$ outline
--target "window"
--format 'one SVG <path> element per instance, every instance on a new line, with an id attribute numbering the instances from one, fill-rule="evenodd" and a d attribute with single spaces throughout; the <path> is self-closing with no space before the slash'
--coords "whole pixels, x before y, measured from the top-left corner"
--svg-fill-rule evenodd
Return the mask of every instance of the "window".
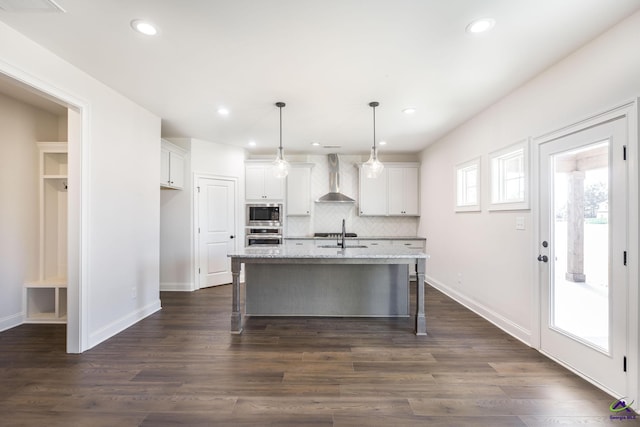
<path id="1" fill-rule="evenodd" d="M 472 160 L 456 166 L 456 201 L 455 212 L 480 211 L 480 158 Z"/>
<path id="2" fill-rule="evenodd" d="M 529 208 L 528 199 L 528 175 L 529 171 L 528 158 L 528 141 L 525 140 L 490 154 L 491 181 L 491 199 L 490 210 L 520 210 Z"/>

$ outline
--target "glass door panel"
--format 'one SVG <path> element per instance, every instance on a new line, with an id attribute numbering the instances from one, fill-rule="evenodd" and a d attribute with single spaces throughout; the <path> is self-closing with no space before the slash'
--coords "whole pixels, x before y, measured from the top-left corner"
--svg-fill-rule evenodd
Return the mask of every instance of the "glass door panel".
<path id="1" fill-rule="evenodd" d="M 553 173 L 552 179 L 553 191 L 553 240 L 552 269 L 550 326 L 605 352 L 609 352 L 609 310 L 609 223 L 608 219 L 609 195 L 609 140 L 552 155 Z"/>

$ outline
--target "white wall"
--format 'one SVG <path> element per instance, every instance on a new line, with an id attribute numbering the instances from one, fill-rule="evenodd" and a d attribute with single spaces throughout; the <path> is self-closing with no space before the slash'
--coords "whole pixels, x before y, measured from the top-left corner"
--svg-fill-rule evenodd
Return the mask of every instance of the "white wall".
<path id="1" fill-rule="evenodd" d="M 38 156 L 37 141 L 58 141 L 58 116 L 28 105 L 22 102 L 0 94 L 0 171 L 0 217 L 0 311 L 0 331 L 20 324 L 23 320 L 23 285 L 26 280 L 38 280 L 39 239 Z"/>
<path id="2" fill-rule="evenodd" d="M 83 351 L 101 342 L 160 308 L 159 291 L 159 208 L 160 119 L 70 64 L 34 43 L 4 24 L 0 22 L 0 72 L 27 82 L 46 92 L 55 94 L 83 107 L 83 134 L 82 147 L 69 147 L 70 185 L 73 185 L 71 174 L 81 171 L 83 178 L 81 187 L 70 188 L 70 198 L 75 200 L 71 193 L 80 191 L 83 210 L 80 225 L 70 224 L 81 228 L 82 250 L 80 265 L 76 266 L 83 280 L 79 296 L 84 302 L 86 315 L 79 320 L 84 327 L 76 351 Z M 70 288 L 78 287 L 79 283 L 70 283 Z"/>
<path id="3" fill-rule="evenodd" d="M 535 287 L 533 270 L 537 267 L 531 211 L 507 212 L 488 212 L 488 153 L 526 138 L 540 135 L 606 110 L 640 95 L 640 57 L 637 53 L 640 36 L 640 13 L 636 13 L 584 47 L 563 60 L 423 151 L 422 156 L 422 216 L 418 234 L 427 236 L 427 252 L 432 256 L 427 266 L 427 279 L 469 305 L 526 342 L 531 342 L 533 312 L 531 300 Z M 482 213 L 454 213 L 454 165 L 482 155 Z M 517 215 L 525 218 L 526 231 L 516 231 L 515 225 Z"/>
<path id="4" fill-rule="evenodd" d="M 161 195 L 161 260 L 160 281 L 162 290 L 190 291 L 196 289 L 194 273 L 193 204 L 193 177 L 199 175 L 223 178 L 235 178 L 238 186 L 237 210 L 238 244 L 244 241 L 243 227 L 244 221 L 244 170 L 245 150 L 236 147 L 197 139 L 166 138 L 170 141 L 188 150 L 185 168 L 185 186 L 183 190 L 162 190 Z"/>

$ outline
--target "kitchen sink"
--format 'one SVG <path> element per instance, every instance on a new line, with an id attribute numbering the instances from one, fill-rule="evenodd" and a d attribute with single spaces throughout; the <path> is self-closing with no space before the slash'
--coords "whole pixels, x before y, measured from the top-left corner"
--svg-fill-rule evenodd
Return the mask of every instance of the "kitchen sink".
<path id="1" fill-rule="evenodd" d="M 327 248 L 338 249 L 342 249 L 342 246 L 333 244 L 335 245 L 323 245 L 317 246 L 320 248 Z M 347 245 L 346 244 L 345 249 L 350 248 L 367 248 L 367 246 L 361 245 Z"/>

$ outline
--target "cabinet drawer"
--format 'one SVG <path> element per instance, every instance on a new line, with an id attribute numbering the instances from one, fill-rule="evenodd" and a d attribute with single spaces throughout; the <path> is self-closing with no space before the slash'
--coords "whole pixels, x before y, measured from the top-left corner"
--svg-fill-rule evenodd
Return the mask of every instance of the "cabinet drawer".
<path id="1" fill-rule="evenodd" d="M 424 250 L 424 241 L 420 240 L 397 240 L 392 243 L 395 245 L 402 246 L 411 249 L 420 250 L 420 251 Z"/>
<path id="2" fill-rule="evenodd" d="M 285 239 L 285 245 L 287 246 L 301 248 L 309 248 L 314 247 L 314 242 L 313 240 L 303 239 Z"/>
<path id="3" fill-rule="evenodd" d="M 391 240 L 362 240 L 361 243 L 366 246 L 371 247 L 382 247 L 389 246 L 393 245 Z"/>

